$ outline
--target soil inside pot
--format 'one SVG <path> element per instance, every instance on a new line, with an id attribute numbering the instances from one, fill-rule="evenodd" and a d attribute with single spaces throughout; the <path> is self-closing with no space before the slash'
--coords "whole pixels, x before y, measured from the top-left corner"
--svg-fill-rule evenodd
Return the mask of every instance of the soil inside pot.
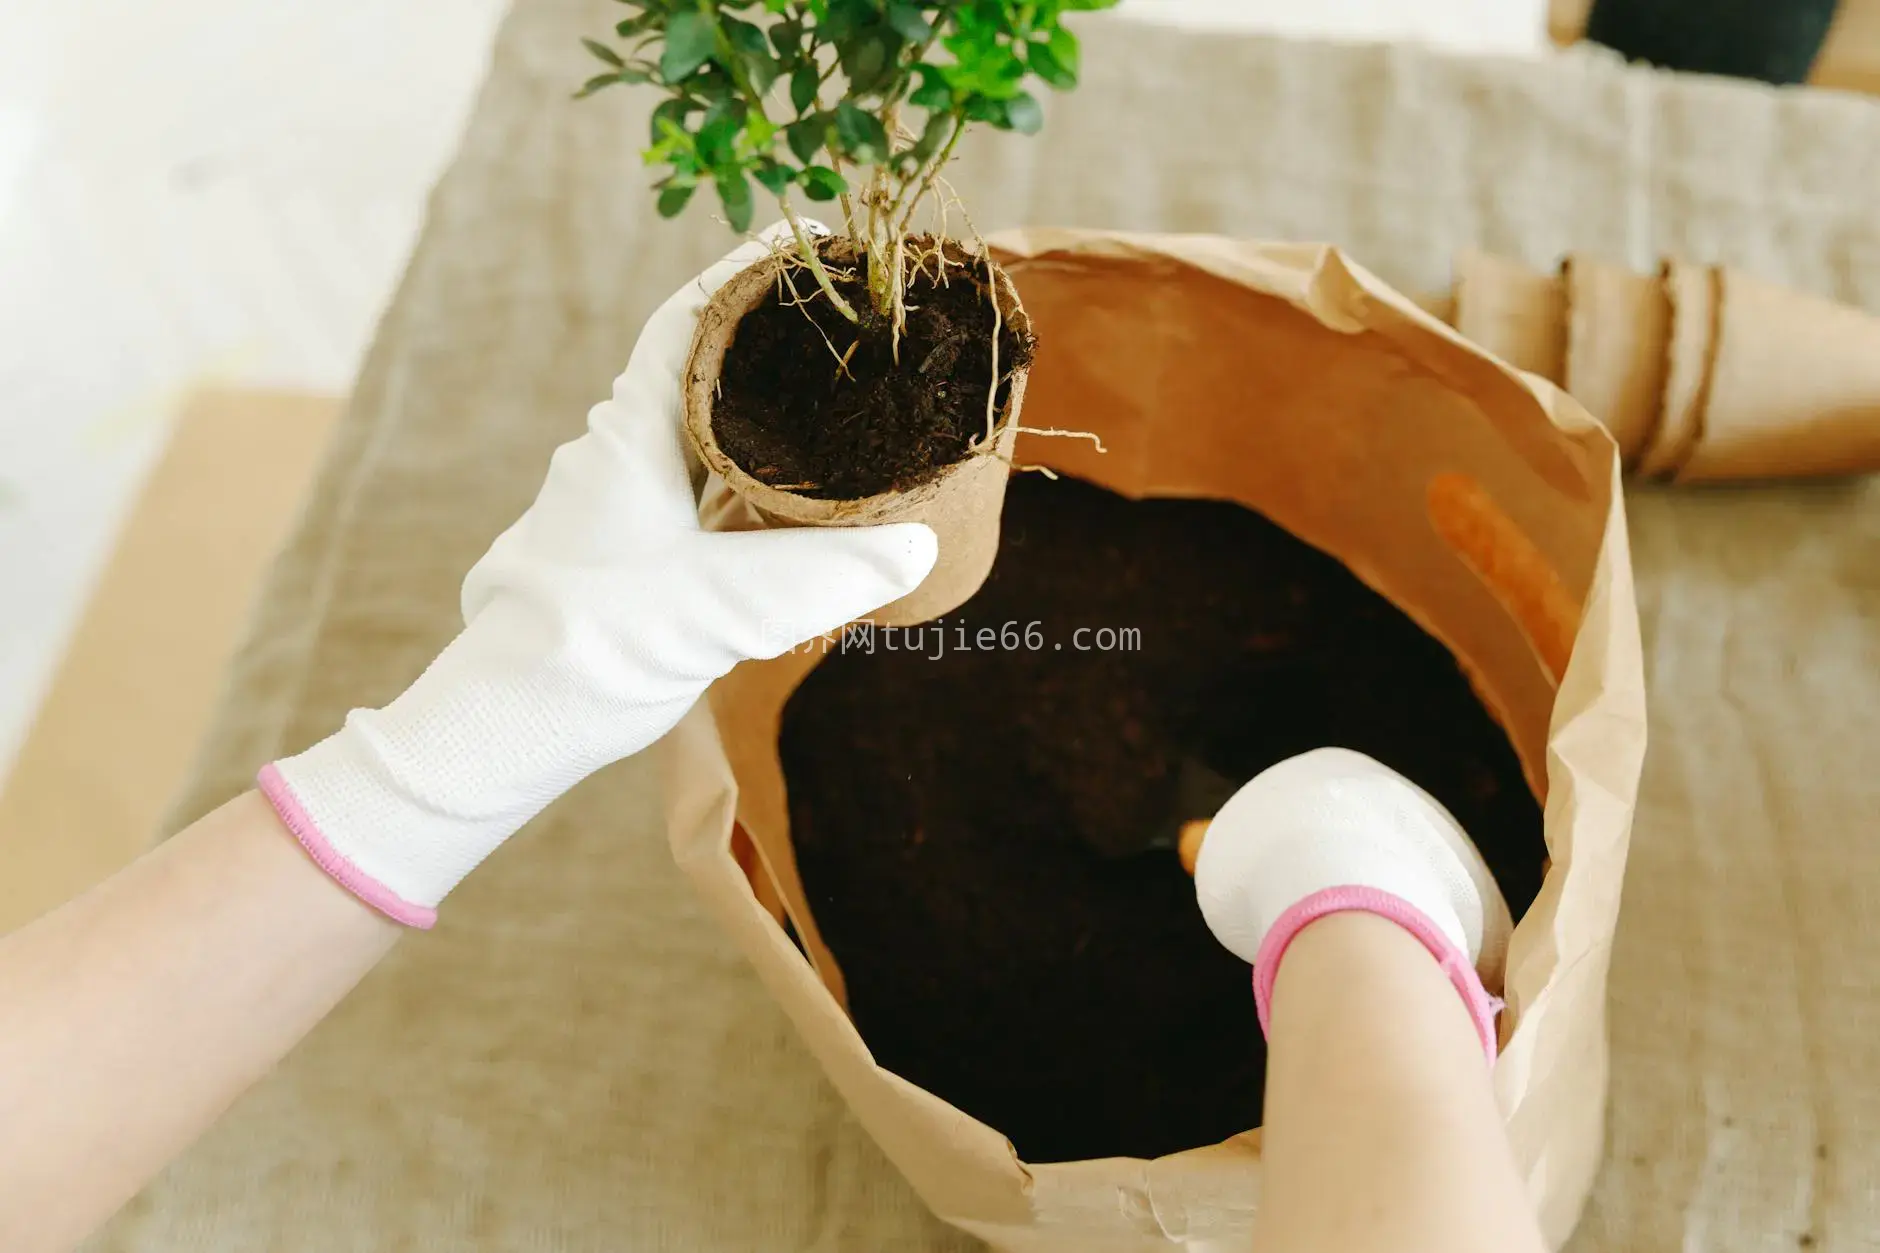
<path id="1" fill-rule="evenodd" d="M 1008 491 L 999 561 L 983 590 L 944 623 L 849 642 L 815 668 L 785 707 L 780 744 L 799 868 L 821 932 L 845 973 L 853 1018 L 879 1063 L 1007 1134 L 1028 1162 L 1157 1155 L 1215 1142 L 1260 1124 L 1264 1054 L 1246 967 L 1211 939 L 1173 850 L 1150 850 L 1118 860 L 1096 853 L 1167 819 L 1172 785 L 1185 758 L 1241 780 L 1292 754 L 1332 743 L 1368 753 L 1411 777 L 1447 805 L 1480 845 L 1518 918 L 1537 894 L 1542 866 L 1541 815 L 1507 740 L 1480 705 L 1448 651 L 1336 562 L 1258 515 L 1229 503 L 1176 500 L 1132 502 L 1087 484 L 1019 476 Z"/>
<path id="2" fill-rule="evenodd" d="M 969 456 L 971 441 L 987 433 L 987 393 L 992 384 L 995 313 L 983 264 L 948 263 L 941 283 L 938 257 L 911 268 L 906 297 L 907 316 L 897 358 L 888 322 L 873 313 L 859 267 L 855 278 L 838 278 L 834 285 L 863 319 L 859 326 L 838 314 L 807 270 L 794 271 L 791 287 L 775 288 L 739 324 L 725 356 L 712 419 L 714 437 L 739 466 L 763 483 L 813 498 L 854 499 L 915 487 Z M 1004 407 L 1010 371 L 1031 361 L 1031 335 L 1002 324 L 998 338 L 999 392 L 993 412 Z"/>

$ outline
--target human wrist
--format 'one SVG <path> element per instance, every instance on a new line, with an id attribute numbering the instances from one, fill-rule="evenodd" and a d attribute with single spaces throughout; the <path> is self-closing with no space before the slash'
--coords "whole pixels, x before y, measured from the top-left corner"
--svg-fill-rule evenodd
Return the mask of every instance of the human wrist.
<path id="1" fill-rule="evenodd" d="M 1505 902 L 1475 847 L 1447 810 L 1413 783 L 1366 756 L 1341 749 L 1321 749 L 1278 763 L 1236 793 L 1211 822 L 1196 864 L 1196 897 L 1215 937 L 1254 967 L 1256 997 L 1264 1027 L 1279 964 L 1295 934 L 1328 914 L 1358 910 L 1388 919 L 1417 938 L 1451 977 L 1477 1025 L 1490 1024 L 1484 1041 L 1492 1047 L 1493 1002 L 1486 988 L 1498 985 L 1510 923 Z"/>
<path id="2" fill-rule="evenodd" d="M 585 776 L 651 742 L 689 707 L 704 683 L 676 675 L 656 683 L 626 663 L 597 667 L 579 628 L 506 597 L 490 602 L 407 690 L 383 708 L 353 710 L 337 732 L 304 752 L 266 767 L 257 781 L 283 821 L 317 864 L 360 899 L 406 926 L 429 927 L 444 896 L 530 819 Z"/>
<path id="3" fill-rule="evenodd" d="M 1475 967 L 1472 955 L 1453 941 L 1451 931 L 1421 910 L 1395 894 L 1371 887 L 1332 887 L 1299 899 L 1279 916 L 1266 933 L 1252 966 L 1257 1016 L 1263 1032 L 1271 1035 L 1273 1004 L 1283 960 L 1294 948 L 1295 943 L 1322 923 L 1342 915 L 1362 914 L 1390 924 L 1420 946 L 1455 990 L 1491 1066 L 1499 1049 L 1496 1019 L 1503 1003 L 1488 991 Z"/>

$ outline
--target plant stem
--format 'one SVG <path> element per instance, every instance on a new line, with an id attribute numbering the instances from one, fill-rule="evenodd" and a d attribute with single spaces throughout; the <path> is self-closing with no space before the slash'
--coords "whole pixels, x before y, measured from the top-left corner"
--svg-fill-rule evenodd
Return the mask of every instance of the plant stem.
<path id="1" fill-rule="evenodd" d="M 801 221 L 785 199 L 780 199 L 780 205 L 792 229 L 800 253 L 822 290 L 838 313 L 852 323 L 859 323 L 859 317 L 853 308 L 838 292 L 815 250 Z"/>
<path id="2" fill-rule="evenodd" d="M 966 128 L 962 119 L 956 119 L 954 128 L 947 141 L 929 165 L 921 171 L 917 171 L 914 179 L 910 179 L 907 187 L 914 187 L 918 179 L 918 188 L 905 206 L 906 210 L 895 228 L 898 234 L 905 235 L 919 206 L 931 189 L 935 181 L 950 159 L 958 142 Z M 890 210 L 891 215 L 901 211 L 902 205 L 899 198 Z M 904 187 L 903 196 L 907 193 Z"/>
<path id="3" fill-rule="evenodd" d="M 836 289 L 811 242 L 801 221 L 784 196 L 779 196 L 779 204 L 791 228 L 801 256 L 836 311 L 851 323 L 859 324 L 859 317 L 853 308 Z M 748 104 L 769 122 L 761 94 L 755 91 L 728 40 L 714 22 L 719 57 L 746 98 Z M 699 9 L 710 18 L 712 7 L 710 0 L 699 0 Z"/>
<path id="4" fill-rule="evenodd" d="M 877 166 L 871 174 L 863 198 L 867 221 L 866 238 L 862 241 L 867 257 L 867 283 L 873 310 L 885 319 L 892 321 L 894 314 L 894 285 L 888 272 L 888 254 L 892 245 L 892 237 L 887 228 L 891 227 L 891 220 L 883 216 L 883 210 L 886 200 L 888 172 L 885 167 Z"/>
<path id="5" fill-rule="evenodd" d="M 926 56 L 941 36 L 941 25 L 936 23 L 924 42 L 915 49 L 906 64 L 910 72 L 901 76 L 893 94 L 884 100 L 884 110 L 896 108 L 912 83 L 912 67 L 917 66 L 925 61 Z"/>

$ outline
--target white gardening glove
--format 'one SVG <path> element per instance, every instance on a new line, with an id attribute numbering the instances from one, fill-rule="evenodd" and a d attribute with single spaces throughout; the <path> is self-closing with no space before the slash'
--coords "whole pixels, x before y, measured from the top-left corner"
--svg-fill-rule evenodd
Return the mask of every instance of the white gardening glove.
<path id="1" fill-rule="evenodd" d="M 556 451 L 538 499 L 470 572 L 461 593 L 465 628 L 407 691 L 381 710 L 354 710 L 336 735 L 261 772 L 261 787 L 292 832 L 329 875 L 398 922 L 428 928 L 444 895 L 523 824 L 590 772 L 650 745 L 676 723 L 710 683 L 742 659 L 773 656 L 913 591 L 935 562 L 935 538 L 924 524 L 715 533 L 700 529 L 681 432 L 682 378 L 699 310 L 720 285 L 762 253 L 762 244 L 747 244 L 682 288 L 648 321 L 610 398 L 590 411 L 588 433 Z"/>
<path id="2" fill-rule="evenodd" d="M 1195 882 L 1201 910 L 1216 939 L 1252 965 L 1260 1022 L 1267 1026 L 1273 983 L 1286 947 L 1302 928 L 1326 914 L 1355 909 L 1387 917 L 1415 935 L 1445 968 L 1466 1003 L 1492 1061 L 1496 1044 L 1494 1016 L 1500 1005 L 1485 990 L 1499 985 L 1512 923 L 1506 903 L 1473 842 L 1443 806 L 1413 783 L 1369 757 L 1346 749 L 1324 747 L 1271 766 L 1233 796 L 1209 824 L 1196 864 Z"/>

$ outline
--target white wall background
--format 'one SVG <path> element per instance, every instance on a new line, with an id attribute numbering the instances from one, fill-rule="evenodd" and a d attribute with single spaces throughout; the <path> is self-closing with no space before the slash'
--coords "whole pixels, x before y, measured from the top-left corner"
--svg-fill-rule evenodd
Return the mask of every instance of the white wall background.
<path id="1" fill-rule="evenodd" d="M 420 222 L 425 194 L 449 154 L 482 70 L 503 0 L 0 0 L 0 774 L 4 772 L 129 499 L 162 443 L 173 398 L 193 379 L 345 390 Z M 1147 20 L 1361 39 L 1415 38 L 1462 50 L 1530 52 L 1543 46 L 1544 0 L 1125 0 L 1125 11 Z"/>

